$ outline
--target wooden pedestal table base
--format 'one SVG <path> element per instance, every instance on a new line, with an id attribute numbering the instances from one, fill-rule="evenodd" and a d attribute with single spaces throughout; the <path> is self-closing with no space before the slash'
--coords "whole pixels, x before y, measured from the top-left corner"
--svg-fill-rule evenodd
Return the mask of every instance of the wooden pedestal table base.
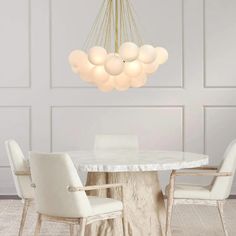
<path id="1" fill-rule="evenodd" d="M 95 185 L 113 183 L 124 183 L 124 195 L 126 212 L 126 216 L 128 227 L 128 236 L 164 236 L 165 228 L 165 210 L 164 199 L 159 182 L 157 171 L 147 171 L 145 172 L 142 171 L 138 172 L 89 172 L 87 178 L 87 185 Z M 86 227 L 86 236 L 123 236 L 122 221 L 119 219 L 97 222 L 96 222 Z M 119 189 L 91 191 L 87 195 L 95 195 L 103 197 L 111 197 L 117 199 L 121 199 L 121 194 Z"/>

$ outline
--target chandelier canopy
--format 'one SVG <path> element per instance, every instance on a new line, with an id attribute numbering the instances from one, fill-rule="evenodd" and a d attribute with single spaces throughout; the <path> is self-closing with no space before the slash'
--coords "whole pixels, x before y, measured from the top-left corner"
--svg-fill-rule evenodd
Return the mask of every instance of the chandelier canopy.
<path id="1" fill-rule="evenodd" d="M 154 47 L 148 44 L 143 44 L 138 29 L 135 19 L 134 9 L 130 0 L 104 0 L 96 18 L 94 24 L 84 45 L 85 51 L 79 50 L 72 51 L 69 56 L 69 61 L 73 72 L 79 75 L 82 80 L 96 85 L 102 92 L 108 92 L 113 90 L 124 91 L 130 88 L 136 88 L 144 86 L 147 81 L 147 77 L 155 72 L 161 64 L 164 64 L 168 58 L 168 52 L 162 47 Z"/>

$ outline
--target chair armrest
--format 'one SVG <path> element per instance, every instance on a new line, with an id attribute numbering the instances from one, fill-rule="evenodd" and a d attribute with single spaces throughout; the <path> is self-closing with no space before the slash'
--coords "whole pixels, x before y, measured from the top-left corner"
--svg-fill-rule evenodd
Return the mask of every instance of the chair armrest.
<path id="1" fill-rule="evenodd" d="M 218 168 L 218 166 L 200 166 L 202 167 L 197 167 L 186 169 L 184 170 L 217 170 Z"/>
<path id="2" fill-rule="evenodd" d="M 31 176 L 31 175 L 30 171 L 16 171 L 13 173 L 17 176 Z"/>
<path id="3" fill-rule="evenodd" d="M 98 185 L 89 186 L 79 187 L 68 186 L 68 191 L 71 192 L 83 191 L 92 190 L 104 189 L 113 188 L 119 187 L 123 188 L 123 184 L 119 184 L 120 183 L 116 184 L 112 184 Z"/>
<path id="4" fill-rule="evenodd" d="M 232 176 L 232 173 L 230 172 L 173 172 L 172 176 Z"/>

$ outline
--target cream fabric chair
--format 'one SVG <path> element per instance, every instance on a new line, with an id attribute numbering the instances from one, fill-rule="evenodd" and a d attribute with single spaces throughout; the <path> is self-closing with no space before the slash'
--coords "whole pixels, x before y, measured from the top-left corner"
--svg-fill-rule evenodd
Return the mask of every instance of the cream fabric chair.
<path id="1" fill-rule="evenodd" d="M 33 198 L 33 192 L 31 186 L 31 181 L 30 172 L 27 160 L 25 159 L 21 149 L 15 140 L 8 140 L 6 142 L 5 140 L 5 145 L 11 168 L 15 185 L 17 191 L 17 195 L 23 200 L 24 204 L 21 220 L 20 227 L 18 234 L 19 236 L 23 235 L 23 230 L 27 214 L 28 208 L 30 204 L 30 202 Z"/>
<path id="2" fill-rule="evenodd" d="M 122 201 L 107 198 L 103 198 L 92 196 L 87 196 L 85 191 L 87 190 L 102 189 L 120 187 L 123 196 L 123 188 L 122 184 L 112 184 L 97 186 L 83 186 L 79 177 L 76 169 L 69 155 L 61 153 L 55 154 L 31 153 L 30 156 L 30 164 L 33 184 L 32 185 L 35 189 L 35 194 L 36 206 L 38 214 L 38 218 L 35 232 L 35 236 L 39 235 L 41 224 L 43 220 L 55 221 L 67 223 L 71 225 L 72 236 L 75 232 L 76 225 L 80 225 L 79 231 L 79 235 L 83 236 L 85 232 L 85 227 L 86 225 L 98 220 L 112 219 L 118 217 L 122 217 L 123 221 L 124 231 L 125 233 L 124 205 Z"/>
<path id="3" fill-rule="evenodd" d="M 199 204 L 217 206 L 220 216 L 224 232 L 226 236 L 228 236 L 225 223 L 224 221 L 223 208 L 226 199 L 229 197 L 233 181 L 236 168 L 236 140 L 234 140 L 228 147 L 225 152 L 223 161 L 219 167 L 205 167 L 195 168 L 191 171 L 183 171 L 181 172 L 173 171 L 170 178 L 170 182 L 166 189 L 166 194 L 168 199 L 167 212 L 166 231 L 166 235 L 170 235 L 171 231 L 170 225 L 171 223 L 172 209 L 174 204 Z M 175 178 L 178 176 L 210 176 L 214 177 L 213 181 L 209 186 L 205 186 L 189 184 L 175 184 Z M 196 170 L 201 170 L 201 172 L 194 171 Z"/>
<path id="4" fill-rule="evenodd" d="M 113 149 L 111 150 L 118 149 L 133 150 L 137 150 L 139 149 L 138 138 L 136 135 L 96 135 L 95 140 L 95 151 L 106 150 Z"/>

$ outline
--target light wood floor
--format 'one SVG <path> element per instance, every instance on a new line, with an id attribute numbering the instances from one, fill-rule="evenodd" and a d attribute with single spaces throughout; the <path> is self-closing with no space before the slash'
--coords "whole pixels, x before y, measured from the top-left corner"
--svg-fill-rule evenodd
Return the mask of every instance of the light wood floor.
<path id="1" fill-rule="evenodd" d="M 174 211 L 172 231 L 173 231 L 173 236 L 223 236 L 220 221 L 216 207 L 194 206 L 175 206 Z M 22 208 L 22 203 L 18 200 L 0 200 L 0 236 L 16 236 L 18 231 L 20 216 Z M 236 200 L 228 200 L 225 207 L 226 221 L 229 233 L 229 236 L 236 236 Z M 43 224 L 42 231 L 42 236 L 64 236 L 69 235 L 69 231 L 68 227 L 62 224 L 52 223 L 47 222 Z M 29 211 L 24 234 L 26 236 L 32 236 L 33 234 L 35 224 L 36 216 L 34 209 L 34 206 L 32 206 Z"/>

